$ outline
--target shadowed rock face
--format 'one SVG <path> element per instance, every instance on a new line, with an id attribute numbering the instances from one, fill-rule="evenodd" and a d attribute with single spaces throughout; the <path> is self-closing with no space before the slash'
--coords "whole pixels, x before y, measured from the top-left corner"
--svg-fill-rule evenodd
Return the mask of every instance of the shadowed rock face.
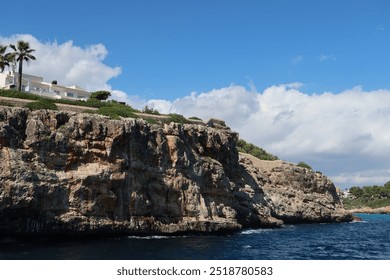
<path id="1" fill-rule="evenodd" d="M 50 235 L 59 234 L 72 235 L 97 234 L 175 234 L 186 232 L 226 232 L 239 230 L 243 227 L 276 227 L 285 222 L 329 222 L 351 220 L 351 215 L 344 211 L 332 183 L 325 177 L 284 162 L 272 163 L 260 161 L 247 155 L 239 155 L 236 150 L 237 134 L 227 129 L 195 124 L 148 125 L 145 121 L 132 119 L 114 120 L 98 115 L 50 111 L 30 111 L 18 108 L 0 107 L 0 234 L 5 235 Z"/>
<path id="2" fill-rule="evenodd" d="M 304 222 L 308 223 L 323 222 L 339 222 L 350 221 L 352 218 L 343 207 L 342 203 L 338 196 L 334 184 L 325 176 L 318 172 L 299 167 L 293 164 L 279 160 L 273 161 L 262 161 L 250 155 L 245 154 L 241 154 L 240 162 L 246 169 L 261 187 L 267 197 L 272 201 L 271 210 L 271 215 L 288 223 L 300 223 Z"/>

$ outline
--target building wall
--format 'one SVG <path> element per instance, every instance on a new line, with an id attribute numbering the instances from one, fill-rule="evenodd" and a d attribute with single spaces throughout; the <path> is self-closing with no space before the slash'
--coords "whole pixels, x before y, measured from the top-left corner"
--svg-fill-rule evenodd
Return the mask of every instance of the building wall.
<path id="1" fill-rule="evenodd" d="M 7 73 L 0 73 L 0 88 L 2 88 L 6 87 L 11 84 L 13 84 L 13 76 L 11 76 Z"/>
<path id="2" fill-rule="evenodd" d="M 68 87 L 60 85 L 52 84 L 44 82 L 42 77 L 27 74 L 23 74 L 22 85 L 22 90 L 38 95 L 51 98 L 59 99 L 63 98 L 70 99 L 88 99 L 91 93 L 75 87 Z M 0 73 L 0 88 L 7 88 L 14 83 L 14 76 L 4 73 Z M 15 82 L 17 83 L 18 79 L 18 73 L 15 73 Z"/>

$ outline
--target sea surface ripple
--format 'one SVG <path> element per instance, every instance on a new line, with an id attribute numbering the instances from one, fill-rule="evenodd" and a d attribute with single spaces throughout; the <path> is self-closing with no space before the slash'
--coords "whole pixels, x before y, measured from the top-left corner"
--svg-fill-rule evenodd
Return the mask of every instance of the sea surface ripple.
<path id="1" fill-rule="evenodd" d="M 36 240 L 19 240 L 6 239 L 0 240 L 0 259 L 16 260 L 29 259 L 65 259 L 78 260 L 87 259 L 92 260 L 129 259 L 149 260 L 156 259 L 236 259 L 249 260 L 254 259 L 275 260 L 352 260 L 359 259 L 363 260 L 390 259 L 390 215 L 360 214 L 358 216 L 362 218 L 362 222 L 356 222 L 336 224 L 317 224 L 287 225 L 277 229 L 250 229 L 231 235 L 206 235 L 168 236 L 147 236 L 143 237 L 133 236 L 114 238 L 102 238 L 83 240 L 50 240 L 46 239 Z"/>

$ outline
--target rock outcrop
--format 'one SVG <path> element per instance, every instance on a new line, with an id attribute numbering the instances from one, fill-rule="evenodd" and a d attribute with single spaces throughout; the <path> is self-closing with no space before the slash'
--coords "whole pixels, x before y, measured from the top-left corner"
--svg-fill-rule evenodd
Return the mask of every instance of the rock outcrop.
<path id="1" fill-rule="evenodd" d="M 326 177 L 284 162 L 263 162 L 246 155 L 239 155 L 235 146 L 239 136 L 227 128 L 219 128 L 196 124 L 150 125 L 142 119 L 113 120 L 99 115 L 41 110 L 32 112 L 27 109 L 0 107 L 0 235 L 35 235 L 136 234 L 179 234 L 185 232 L 224 232 L 235 231 L 245 227 L 278 227 L 284 222 L 334 222 L 350 220 L 352 216 L 343 209 L 333 185 Z"/>
<path id="2" fill-rule="evenodd" d="M 250 155 L 242 154 L 240 162 L 245 166 L 248 171 L 261 187 L 266 195 L 272 202 L 272 216 L 282 220 L 287 223 L 318 222 L 342 222 L 351 220 L 352 218 L 343 207 L 334 185 L 327 177 L 318 172 L 303 168 L 291 163 L 279 160 L 271 161 L 262 161 Z"/>

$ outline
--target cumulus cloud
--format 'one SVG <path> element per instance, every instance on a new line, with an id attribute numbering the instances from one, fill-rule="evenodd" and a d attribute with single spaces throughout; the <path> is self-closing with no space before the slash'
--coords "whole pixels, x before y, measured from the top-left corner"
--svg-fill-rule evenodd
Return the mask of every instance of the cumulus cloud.
<path id="1" fill-rule="evenodd" d="M 151 100 L 147 104 L 165 113 L 177 112 L 188 117 L 197 116 L 206 120 L 211 117 L 224 119 L 234 130 L 239 132 L 241 137 L 264 148 L 284 159 L 294 161 L 306 161 L 316 169 L 322 171 L 334 179 L 336 183 L 346 186 L 363 183 L 382 184 L 390 179 L 390 164 L 387 159 L 390 149 L 390 130 L 386 129 L 390 120 L 390 90 L 364 91 L 360 86 L 338 93 L 328 93 L 310 95 L 301 91 L 301 84 L 297 83 L 269 87 L 262 92 L 235 85 L 199 94 L 195 93 L 173 101 L 159 100 Z"/>
<path id="2" fill-rule="evenodd" d="M 193 93 L 189 95 L 171 102 L 164 100 L 152 100 L 148 102 L 148 105 L 164 113 L 175 112 L 189 116 L 197 116 L 205 119 L 212 116 L 227 120 L 229 120 L 231 125 L 238 125 L 246 121 L 253 112 L 258 110 L 257 103 L 252 102 L 256 96 L 255 92 L 248 91 L 243 87 L 233 85 L 227 88 L 213 90 L 207 93 L 200 93 L 202 94 Z M 235 118 L 231 118 L 235 111 L 237 113 Z"/>
<path id="3" fill-rule="evenodd" d="M 31 74 L 43 76 L 45 81 L 50 82 L 53 80 L 57 80 L 59 84 L 70 86 L 75 85 L 90 91 L 99 90 L 112 90 L 107 81 L 121 74 L 121 68 L 108 66 L 102 62 L 109 53 L 103 44 L 99 44 L 88 46 L 84 48 L 74 45 L 73 41 L 68 41 L 63 43 L 59 43 L 55 41 L 51 42 L 43 42 L 31 35 L 27 34 L 19 34 L 8 37 L 0 37 L 1 44 L 14 44 L 19 40 L 29 41 L 31 48 L 35 49 L 34 55 L 38 60 L 24 66 L 24 71 Z"/>
<path id="4" fill-rule="evenodd" d="M 321 54 L 319 58 L 320 62 L 329 61 L 336 61 L 336 56 L 333 54 Z"/>

